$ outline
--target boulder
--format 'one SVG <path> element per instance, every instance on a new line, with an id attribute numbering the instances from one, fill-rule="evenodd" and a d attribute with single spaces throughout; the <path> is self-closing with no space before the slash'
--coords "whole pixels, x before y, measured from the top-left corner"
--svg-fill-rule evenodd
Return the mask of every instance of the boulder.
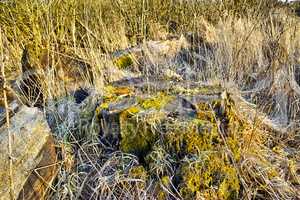
<path id="1" fill-rule="evenodd" d="M 36 108 L 31 108 L 23 106 L 19 110 L 10 120 L 10 125 L 8 130 L 5 124 L 0 129 L 0 154 L 1 158 L 0 163 L 0 199 L 10 199 L 10 193 L 12 193 L 14 199 L 42 199 L 54 178 L 57 173 L 56 156 L 55 148 L 53 139 L 46 121 L 42 113 Z M 9 155 L 9 150 L 8 146 L 9 140 L 9 134 L 11 134 L 11 155 Z M 12 175 L 10 175 L 10 168 L 12 171 Z M 12 159 L 12 163 L 10 163 L 10 159 Z M 13 189 L 9 189 L 11 185 Z M 11 179 L 12 184 L 9 183 Z"/>
<path id="2" fill-rule="evenodd" d="M 134 79 L 127 79 L 118 81 L 109 86 L 105 89 L 106 93 L 96 110 L 100 124 L 101 129 L 100 134 L 101 143 L 113 149 L 119 149 L 124 152 L 133 154 L 143 160 L 154 144 L 158 139 L 160 133 L 166 131 L 165 124 L 169 121 L 176 122 L 184 121 L 184 123 L 195 120 L 199 117 L 203 120 L 207 120 L 214 121 L 214 111 L 220 119 L 225 112 L 221 112 L 221 107 L 222 100 L 219 85 L 208 85 L 201 83 L 190 85 L 190 89 L 184 85 L 178 82 L 173 84 L 166 81 L 150 80 Z M 123 95 L 119 95 L 122 91 Z M 127 91 L 127 95 L 124 91 Z"/>

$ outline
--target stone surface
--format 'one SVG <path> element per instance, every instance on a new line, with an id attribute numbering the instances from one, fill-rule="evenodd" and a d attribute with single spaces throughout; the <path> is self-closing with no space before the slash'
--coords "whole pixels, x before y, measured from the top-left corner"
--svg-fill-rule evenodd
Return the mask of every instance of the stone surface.
<path id="1" fill-rule="evenodd" d="M 18 102 L 16 100 L 12 102 L 9 105 L 9 115 L 10 117 L 14 115 L 18 110 L 20 106 Z M 6 121 L 6 111 L 5 107 L 1 107 L 0 105 L 0 128 Z"/>
<path id="2" fill-rule="evenodd" d="M 56 155 L 52 136 L 50 134 L 50 130 L 42 113 L 36 108 L 29 108 L 24 106 L 20 108 L 20 111 L 13 116 L 10 121 L 10 127 L 8 130 L 5 125 L 0 128 L 0 157 L 1 155 L 0 164 L 0 199 L 10 199 L 10 177 L 9 172 L 10 170 L 8 144 L 8 134 L 11 134 L 12 158 L 12 169 L 13 195 L 15 199 L 42 199 L 46 190 L 54 178 L 57 172 L 56 159 Z"/>
<path id="3" fill-rule="evenodd" d="M 234 104 L 237 109 L 235 114 L 241 119 L 245 120 L 246 121 L 250 124 L 254 124 L 259 125 L 270 131 L 278 133 L 286 133 L 288 129 L 284 127 L 281 126 L 281 124 L 277 123 L 272 120 L 264 113 L 259 110 L 256 105 L 249 102 L 241 96 L 240 92 L 236 89 L 236 88 L 233 87 L 229 88 L 229 94 L 225 93 L 223 93 L 223 98 L 228 98 L 227 95 L 229 95 L 230 99 Z"/>
<path id="4" fill-rule="evenodd" d="M 86 91 L 89 96 L 84 97 L 84 100 L 81 96 L 80 104 L 76 99 L 75 95 L 70 97 L 62 97 L 56 100 L 50 100 L 46 109 L 46 117 L 47 121 L 52 133 L 59 139 L 63 139 L 70 136 L 70 137 L 77 136 L 80 138 L 82 136 L 87 137 L 91 137 L 91 130 L 83 131 L 83 127 L 87 128 L 88 127 L 93 127 L 93 123 L 92 123 L 97 102 L 99 102 L 100 98 L 99 94 L 95 91 L 91 91 L 87 89 Z M 77 130 L 81 130 L 77 132 Z M 72 132 L 73 136 L 71 136 Z"/>

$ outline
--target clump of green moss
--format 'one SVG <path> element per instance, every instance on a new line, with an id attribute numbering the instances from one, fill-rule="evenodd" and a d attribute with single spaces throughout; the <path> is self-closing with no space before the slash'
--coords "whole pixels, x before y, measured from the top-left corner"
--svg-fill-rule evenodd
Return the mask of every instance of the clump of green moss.
<path id="1" fill-rule="evenodd" d="M 173 92 L 178 94 L 195 95 L 200 94 L 204 95 L 217 94 L 223 91 L 223 87 L 222 89 L 221 85 L 217 84 L 218 85 L 206 86 L 201 86 L 188 88 L 181 86 L 175 85 L 177 86 L 172 87 Z"/>
<path id="2" fill-rule="evenodd" d="M 146 188 L 146 183 L 148 178 L 148 174 L 144 167 L 139 165 L 134 167 L 129 170 L 128 176 L 135 179 L 139 179 L 143 181 L 138 182 L 137 185 L 140 188 Z"/>
<path id="3" fill-rule="evenodd" d="M 109 85 L 104 88 L 104 97 L 108 99 L 113 98 L 111 97 L 121 96 L 125 96 L 132 95 L 134 91 L 134 89 L 130 87 L 122 86 L 118 87 L 114 87 L 110 85 Z"/>
<path id="4" fill-rule="evenodd" d="M 155 187 L 155 195 L 156 199 L 161 200 L 165 200 L 170 199 L 170 191 L 172 191 L 171 188 L 172 181 L 170 177 L 168 176 L 163 176 L 160 180 L 156 182 Z"/>
<path id="5" fill-rule="evenodd" d="M 211 150 L 220 140 L 217 130 L 216 125 L 204 120 L 196 119 L 185 122 L 177 122 L 168 126 L 173 126 L 168 133 L 164 135 L 164 139 L 163 143 L 168 151 L 174 154 L 186 155 L 189 154 L 194 154 L 198 153 L 202 151 Z"/>
<path id="6" fill-rule="evenodd" d="M 127 110 L 121 113 L 120 118 L 121 134 L 121 138 L 120 149 L 125 152 L 134 154 L 143 159 L 151 149 L 154 143 L 157 139 L 158 134 L 155 130 L 155 126 L 163 117 L 163 113 L 145 113 L 139 114 L 135 108 L 135 113 L 130 112 L 130 110 Z"/>
<path id="7" fill-rule="evenodd" d="M 119 68 L 121 69 L 125 69 L 130 66 L 134 64 L 132 56 L 129 54 L 125 54 L 127 55 L 123 55 L 114 60 L 114 64 Z"/>
<path id="8" fill-rule="evenodd" d="M 220 198 L 225 199 L 237 199 L 240 189 L 240 181 L 238 177 L 237 171 L 233 166 L 229 165 L 222 167 L 222 171 L 223 179 L 220 185 L 219 184 L 218 194 Z"/>
<path id="9" fill-rule="evenodd" d="M 170 96 L 162 92 L 159 92 L 159 93 L 152 97 L 141 101 L 141 106 L 145 109 L 154 109 L 159 110 L 161 109 L 168 103 L 172 100 L 172 96 Z"/>
<path id="10" fill-rule="evenodd" d="M 216 108 L 221 105 L 217 103 L 211 107 L 204 104 L 198 107 L 200 111 L 204 111 L 202 115 L 198 115 L 196 119 L 181 121 L 172 120 L 165 122 L 164 126 L 168 128 L 157 144 L 160 144 L 161 152 L 158 157 L 157 147 L 147 156 L 153 158 L 147 160 L 151 170 L 155 169 L 160 172 L 159 177 L 165 176 L 168 171 L 166 166 L 170 165 L 169 159 L 178 166 L 176 175 L 173 183 L 177 186 L 181 196 L 185 199 L 194 199 L 200 196 L 209 199 L 237 199 L 240 192 L 240 183 L 236 169 L 232 163 L 231 158 L 228 154 L 228 150 L 232 152 L 233 158 L 237 162 L 240 158 L 241 152 L 237 135 L 233 133 L 227 136 L 224 141 L 220 134 L 218 125 L 216 122 L 216 117 L 227 117 L 226 114 L 223 116 L 215 116 L 215 113 L 208 113 L 212 107 Z M 162 196 L 166 195 L 163 191 Z M 228 143 L 225 146 L 224 142 Z"/>
<path id="11" fill-rule="evenodd" d="M 185 163 L 181 166 L 179 174 L 181 181 L 179 185 L 179 190 L 183 198 L 187 199 L 194 198 L 201 193 L 205 198 L 210 199 L 218 197 L 218 199 L 237 199 L 240 189 L 240 182 L 237 175 L 236 169 L 228 162 L 223 159 L 222 153 L 218 152 L 208 152 L 201 155 L 202 156 L 197 155 L 191 158 L 185 160 Z"/>
<path id="12" fill-rule="evenodd" d="M 96 109 L 96 114 L 99 115 L 102 109 L 108 109 L 109 105 L 110 104 L 116 102 L 124 97 L 133 95 L 134 89 L 130 87 L 114 87 L 110 85 L 109 85 L 104 88 L 104 92 L 103 101 Z"/>

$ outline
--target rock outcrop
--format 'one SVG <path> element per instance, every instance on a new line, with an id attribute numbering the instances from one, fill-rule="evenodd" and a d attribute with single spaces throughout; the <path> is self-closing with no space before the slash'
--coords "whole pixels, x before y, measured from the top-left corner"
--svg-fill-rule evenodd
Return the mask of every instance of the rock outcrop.
<path id="1" fill-rule="evenodd" d="M 272 162 L 281 163 L 280 159 L 271 160 L 270 157 L 276 157 L 275 150 L 270 150 L 276 143 L 274 138 L 272 144 L 267 142 L 270 135 L 274 137 L 281 136 L 286 132 L 253 105 L 243 98 L 240 92 L 232 85 L 223 86 L 215 83 L 195 82 L 188 83 L 188 81 L 176 82 L 153 79 L 133 78 L 118 81 L 106 87 L 102 101 L 96 110 L 101 127 L 100 138 L 101 143 L 113 149 L 113 150 L 135 155 L 140 163 L 141 177 L 146 170 L 151 179 L 155 195 L 164 199 L 171 199 L 170 191 L 177 191 L 176 197 L 186 199 L 194 199 L 198 197 L 205 199 L 238 199 L 242 193 L 247 193 L 245 188 L 252 183 L 251 179 L 257 179 L 259 184 L 263 184 L 266 179 L 274 184 L 278 178 L 284 183 L 293 189 L 292 181 L 273 174 L 271 170 L 267 171 L 262 181 L 259 174 L 253 172 L 252 166 L 264 168 Z M 268 155 L 259 155 L 254 151 L 248 149 L 264 146 L 268 151 Z M 280 194 L 282 198 L 288 196 L 296 196 L 296 190 L 288 190 Z M 244 169 L 243 163 L 251 159 L 264 160 L 260 163 L 247 163 L 248 169 Z M 296 159 L 296 154 L 287 153 L 291 158 Z M 281 188 L 271 186 L 275 191 L 279 192 Z M 285 151 L 295 152 L 295 148 L 290 148 Z M 146 182 L 150 180 L 146 178 L 142 178 Z"/>
<path id="2" fill-rule="evenodd" d="M 56 153 L 53 139 L 50 130 L 42 113 L 36 108 L 29 108 L 24 106 L 10 119 L 10 126 L 8 129 L 5 125 L 0 128 L 0 154 L 1 158 L 0 163 L 0 199 L 10 199 L 10 195 L 12 195 L 14 199 L 42 199 L 46 191 L 50 186 L 57 172 L 56 157 Z M 11 143 L 11 156 L 8 148 L 9 142 Z M 11 141 L 9 139 L 9 133 L 10 135 Z M 9 162 L 11 158 L 13 162 Z M 13 173 L 10 174 L 10 169 Z"/>

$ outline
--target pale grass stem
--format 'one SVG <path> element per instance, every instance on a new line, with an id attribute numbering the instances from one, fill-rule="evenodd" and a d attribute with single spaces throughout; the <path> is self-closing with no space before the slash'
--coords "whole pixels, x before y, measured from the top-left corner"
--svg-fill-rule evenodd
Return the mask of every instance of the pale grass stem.
<path id="1" fill-rule="evenodd" d="M 6 122 L 8 137 L 8 142 L 9 160 L 9 188 L 10 198 L 11 200 L 15 199 L 14 196 L 14 192 L 13 173 L 13 168 L 12 149 L 12 136 L 10 130 L 9 108 L 7 97 L 7 88 L 8 90 L 7 81 L 5 76 L 4 59 L 4 52 L 3 54 L 4 49 L 1 48 L 3 47 L 2 40 L 2 31 L 0 28 L 0 40 L 1 64 L 1 74 L 3 78 L 3 86 L 4 102 L 6 113 Z"/>

